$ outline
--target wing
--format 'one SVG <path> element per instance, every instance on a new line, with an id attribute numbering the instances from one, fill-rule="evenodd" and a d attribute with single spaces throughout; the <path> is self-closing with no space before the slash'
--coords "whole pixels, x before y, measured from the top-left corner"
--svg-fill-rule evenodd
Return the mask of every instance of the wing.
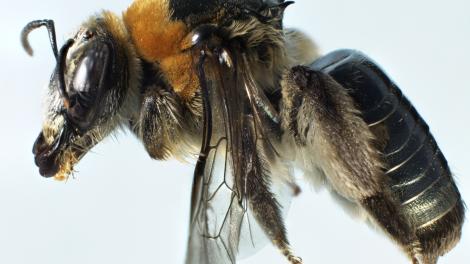
<path id="1" fill-rule="evenodd" d="M 197 264 L 215 263 L 220 264 L 236 262 L 237 257 L 248 251 L 254 252 L 266 244 L 267 238 L 264 234 L 267 226 L 260 215 L 258 203 L 254 197 L 269 197 L 273 202 L 273 215 L 280 216 L 279 196 L 272 195 L 271 166 L 277 155 L 269 138 L 275 135 L 279 128 L 276 128 L 277 114 L 262 91 L 256 85 L 249 71 L 249 65 L 245 57 L 241 56 L 234 58 L 225 50 L 217 58 L 201 56 L 198 70 L 204 105 L 204 132 L 202 148 L 195 170 L 192 199 L 190 233 L 186 263 Z M 288 199 L 281 207 L 288 209 Z"/>

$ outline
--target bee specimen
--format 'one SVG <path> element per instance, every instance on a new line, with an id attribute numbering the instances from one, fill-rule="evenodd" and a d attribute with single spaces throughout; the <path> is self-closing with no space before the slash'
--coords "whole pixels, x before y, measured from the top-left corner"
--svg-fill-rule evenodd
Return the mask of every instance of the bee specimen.
<path id="1" fill-rule="evenodd" d="M 73 172 L 73 168 L 90 149 L 119 127 L 126 127 L 140 139 L 151 157 L 155 159 L 185 159 L 198 156 L 194 175 L 187 263 L 233 263 L 249 247 L 259 247 L 256 236 L 265 237 L 277 247 L 290 263 L 303 263 L 290 247 L 283 221 L 287 201 L 298 191 L 292 173 L 293 167 L 300 168 L 308 179 L 323 179 L 334 193 L 359 207 L 398 244 L 414 263 L 433 264 L 459 241 L 464 215 L 463 203 L 446 161 L 424 121 L 396 86 L 373 61 L 357 51 L 341 50 L 319 57 L 312 41 L 301 32 L 283 27 L 282 19 L 285 10 L 292 2 L 277 0 L 228 0 L 224 1 L 137 0 L 120 16 L 105 11 L 83 23 L 78 32 L 58 50 L 53 22 L 49 19 L 30 22 L 22 31 L 22 43 L 27 52 L 33 53 L 26 36 L 33 30 L 44 25 L 48 30 L 57 64 L 52 75 L 46 100 L 48 108 L 43 128 L 34 145 L 35 160 L 42 176 L 65 179 Z"/>

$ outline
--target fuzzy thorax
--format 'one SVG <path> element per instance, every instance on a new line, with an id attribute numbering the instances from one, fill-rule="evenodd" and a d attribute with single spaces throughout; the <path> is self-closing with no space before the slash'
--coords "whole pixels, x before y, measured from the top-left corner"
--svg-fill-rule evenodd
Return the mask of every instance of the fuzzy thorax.
<path id="1" fill-rule="evenodd" d="M 146 61 L 159 64 L 167 80 L 183 100 L 187 101 L 193 97 L 198 87 L 197 79 L 193 66 L 192 58 L 190 53 L 183 50 L 186 37 L 188 34 L 188 29 L 182 21 L 176 21 L 171 18 L 171 11 L 169 7 L 169 1 L 165 0 L 137 0 L 124 12 L 123 16 L 124 22 L 130 34 L 138 54 Z"/>

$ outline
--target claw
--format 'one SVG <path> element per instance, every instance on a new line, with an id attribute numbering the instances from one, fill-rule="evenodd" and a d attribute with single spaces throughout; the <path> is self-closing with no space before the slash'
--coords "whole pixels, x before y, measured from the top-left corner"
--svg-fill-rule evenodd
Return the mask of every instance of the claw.
<path id="1" fill-rule="evenodd" d="M 412 264 L 420 264 L 420 263 L 417 257 L 412 257 Z"/>
<path id="2" fill-rule="evenodd" d="M 289 256 L 288 259 L 289 260 L 291 264 L 301 264 L 303 263 L 302 258 L 294 256 Z"/>
<path id="3" fill-rule="evenodd" d="M 413 264 L 437 264 L 437 257 L 433 255 L 425 255 L 419 254 L 415 254 L 411 257 L 412 263 Z"/>

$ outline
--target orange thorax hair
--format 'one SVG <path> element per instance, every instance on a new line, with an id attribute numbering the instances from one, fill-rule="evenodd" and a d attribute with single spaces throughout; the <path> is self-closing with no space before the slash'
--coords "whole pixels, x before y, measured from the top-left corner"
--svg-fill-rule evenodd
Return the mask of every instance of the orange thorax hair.
<path id="1" fill-rule="evenodd" d="M 189 31 L 186 25 L 181 21 L 172 20 L 168 0 L 135 0 L 129 8 L 123 13 L 124 22 L 130 33 L 133 42 L 139 55 L 146 60 L 150 62 L 158 63 L 165 76 L 175 91 L 185 100 L 190 100 L 193 96 L 198 87 L 198 84 L 191 53 L 183 50 L 187 45 Z"/>

